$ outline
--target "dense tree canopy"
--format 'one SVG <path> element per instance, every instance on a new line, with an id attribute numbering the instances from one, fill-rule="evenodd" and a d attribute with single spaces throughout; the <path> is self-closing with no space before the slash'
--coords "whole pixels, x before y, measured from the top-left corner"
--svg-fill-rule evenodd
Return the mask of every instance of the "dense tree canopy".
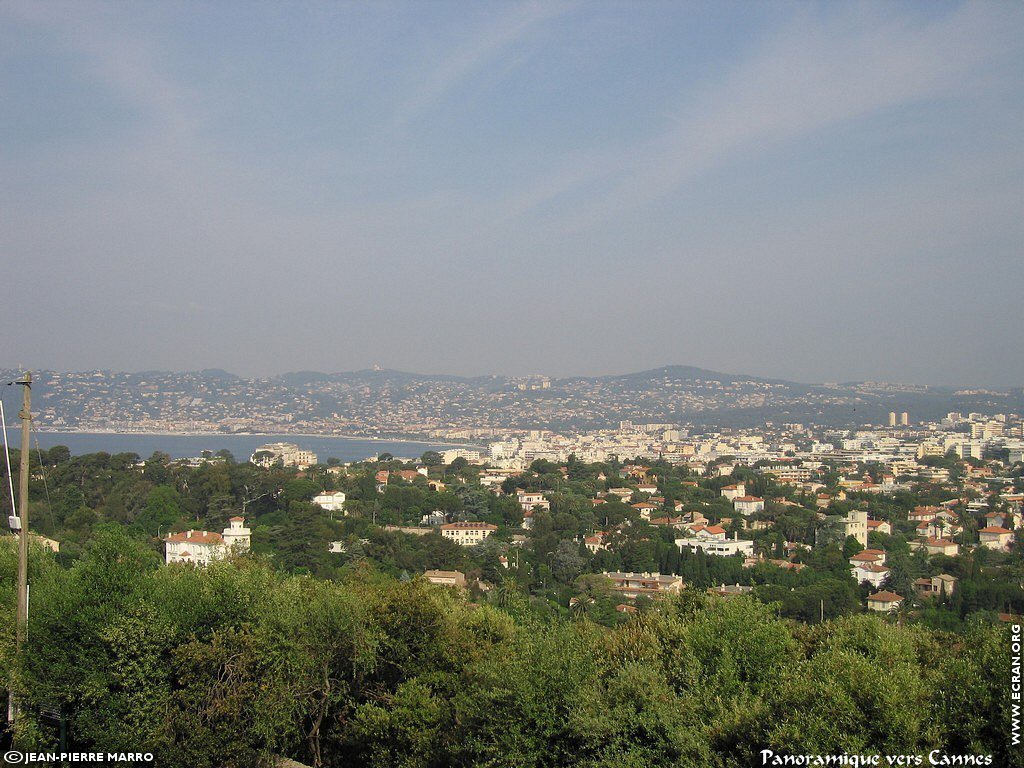
<path id="1" fill-rule="evenodd" d="M 204 567 L 162 566 L 155 555 L 117 526 L 100 525 L 82 557 L 67 570 L 41 549 L 33 552 L 33 604 L 27 653 L 15 656 L 9 631 L 3 633 L 0 660 L 25 709 L 16 737 L 20 748 L 55 749 L 59 729 L 46 712 L 56 709 L 66 717 L 68 744 L 77 750 L 152 750 L 160 766 L 251 766 L 281 754 L 318 766 L 725 766 L 750 765 L 763 747 L 790 753 L 865 752 L 925 754 L 932 749 L 993 754 L 997 766 L 1021 765 L 1020 752 L 1008 750 L 1008 630 L 977 622 L 956 639 L 940 631 L 891 624 L 873 616 L 842 618 L 809 628 L 778 618 L 772 607 L 744 597 L 720 599 L 694 591 L 652 604 L 617 629 L 583 621 L 542 618 L 521 593 L 471 604 L 459 593 L 415 579 L 405 582 L 385 576 L 362 560 L 345 567 L 336 582 L 287 575 L 251 558 Z M 11 585 L 16 554 L 9 538 L 0 549 L 0 584 Z M 5 616 L 13 617 L 13 591 L 7 586 L 0 595 Z"/>
<path id="2" fill-rule="evenodd" d="M 33 454 L 30 496 L 32 531 L 59 539 L 60 554 L 33 550 L 29 652 L 16 656 L 10 628 L 0 635 L 0 674 L 12 677 L 26 709 L 18 731 L 19 744 L 51 748 L 59 736 L 57 714 L 65 717 L 69 744 L 81 749 L 149 749 L 162 765 L 255 766 L 272 754 L 286 754 L 318 766 L 747 766 L 758 751 L 991 752 L 997 765 L 1016 765 L 1006 746 L 1008 642 L 996 612 L 1024 613 L 1022 547 L 1003 552 L 969 548 L 954 558 L 912 550 L 914 506 L 950 502 L 949 490 L 929 485 L 888 495 L 840 494 L 834 472 L 824 502 L 744 466 L 723 477 L 700 476 L 662 461 L 595 464 L 538 460 L 526 471 L 480 483 L 481 467 L 427 452 L 423 466 L 386 456 L 360 464 L 292 468 L 236 463 L 230 455 L 210 455 L 192 466 L 156 452 L 144 462 L 135 454 L 73 456 L 55 449 Z M 854 540 L 821 535 L 837 517 L 858 508 L 892 524 L 893 534 L 871 533 L 870 546 L 886 549 L 887 587 L 910 596 L 916 579 L 945 573 L 959 580 L 955 593 L 906 603 L 893 617 L 864 615 L 868 587 L 851 576 L 849 557 L 862 549 Z M 163 565 L 161 536 L 188 528 L 222 529 L 230 516 L 243 515 L 253 532 L 250 555 L 202 569 Z M 643 517 L 634 505 L 643 501 L 664 519 L 689 512 L 751 539 L 760 560 L 712 556 L 677 545 L 678 529 Z M 679 597 L 627 604 L 601 573 L 615 570 L 680 575 L 687 586 Z M 493 523 L 499 529 L 481 545 L 463 547 L 421 523 L 424 518 Z M 9 538 L 0 545 L 0 627 L 13 628 L 14 551 Z M 741 480 L 766 498 L 765 509 L 742 522 L 720 489 Z M 464 593 L 429 585 L 418 575 L 429 569 L 460 570 L 470 586 Z M 310 501 L 322 490 L 341 490 L 348 498 L 343 512 L 331 515 Z M 985 517 L 953 498 L 968 543 Z M 529 526 L 515 493 L 541 490 L 548 508 L 533 509 Z M 731 584 L 749 594 L 722 599 L 707 592 Z"/>

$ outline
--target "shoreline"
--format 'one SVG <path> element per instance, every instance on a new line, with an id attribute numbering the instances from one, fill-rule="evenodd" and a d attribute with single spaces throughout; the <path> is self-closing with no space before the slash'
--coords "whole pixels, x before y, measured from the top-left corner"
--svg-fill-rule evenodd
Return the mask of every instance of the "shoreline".
<path id="1" fill-rule="evenodd" d="M 222 437 L 261 437 L 334 439 L 354 441 L 423 444 L 438 447 L 467 448 L 477 448 L 485 451 L 488 446 L 477 443 L 461 442 L 415 437 L 389 437 L 358 435 L 339 433 L 293 433 L 271 432 L 242 432 L 174 431 L 158 430 L 154 431 L 88 430 L 77 430 L 42 428 L 36 428 L 35 432 L 40 434 L 57 435 L 114 435 L 121 436 L 211 438 Z"/>

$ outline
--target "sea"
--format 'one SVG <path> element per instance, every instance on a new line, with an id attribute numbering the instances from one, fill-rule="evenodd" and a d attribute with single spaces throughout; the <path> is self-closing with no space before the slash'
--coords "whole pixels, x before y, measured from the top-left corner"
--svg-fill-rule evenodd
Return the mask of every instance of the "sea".
<path id="1" fill-rule="evenodd" d="M 68 447 L 72 455 L 104 452 L 112 454 L 128 452 L 135 453 L 144 459 L 159 451 L 176 458 L 199 457 L 203 451 L 215 452 L 225 448 L 239 461 L 247 461 L 260 445 L 277 442 L 293 443 L 303 449 L 313 451 L 321 462 L 326 462 L 328 458 L 336 458 L 343 462 L 358 461 L 375 458 L 382 453 L 388 453 L 397 458 L 417 458 L 429 450 L 443 451 L 456 446 L 449 444 L 381 439 L 351 438 L 324 436 L 248 434 L 188 434 L 34 432 L 32 434 L 32 449 L 38 446 L 44 450 L 60 444 Z M 12 429 L 8 424 L 8 441 L 11 448 L 20 446 L 20 430 Z"/>

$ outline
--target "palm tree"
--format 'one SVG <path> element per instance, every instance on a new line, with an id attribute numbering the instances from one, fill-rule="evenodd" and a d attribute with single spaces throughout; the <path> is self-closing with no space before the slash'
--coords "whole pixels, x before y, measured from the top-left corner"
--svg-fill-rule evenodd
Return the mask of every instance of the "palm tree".
<path id="1" fill-rule="evenodd" d="M 961 548 L 966 548 L 966 536 L 971 518 L 968 512 L 966 505 L 961 502 L 953 506 L 953 510 L 957 516 L 957 520 L 961 528 Z"/>
<path id="2" fill-rule="evenodd" d="M 498 605 L 504 608 L 508 608 L 515 603 L 519 595 L 519 591 L 515 581 L 511 576 L 504 576 L 494 591 L 496 600 Z"/>
<path id="3" fill-rule="evenodd" d="M 575 620 L 581 619 L 586 616 L 586 612 L 588 605 L 592 604 L 594 600 L 589 598 L 577 596 L 570 598 L 568 605 L 571 617 Z"/>
<path id="4" fill-rule="evenodd" d="M 897 625 L 901 626 L 909 619 L 913 616 L 915 610 L 919 607 L 918 602 L 915 597 L 909 596 L 904 598 L 893 612 Z"/>
<path id="5" fill-rule="evenodd" d="M 764 559 L 772 554 L 772 545 L 767 543 L 765 539 L 761 539 L 754 545 L 754 555 L 760 559 Z"/>

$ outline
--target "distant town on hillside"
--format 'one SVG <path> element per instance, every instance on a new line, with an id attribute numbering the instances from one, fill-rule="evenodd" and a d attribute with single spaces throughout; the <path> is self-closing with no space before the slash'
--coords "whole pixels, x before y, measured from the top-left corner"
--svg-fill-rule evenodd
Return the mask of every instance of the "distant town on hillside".
<path id="1" fill-rule="evenodd" d="M 71 372 L 37 371 L 33 395 L 38 428 L 66 431 L 100 431 L 337 434 L 476 440 L 502 437 L 508 431 L 538 429 L 574 430 L 614 428 L 624 421 L 700 427 L 754 427 L 769 421 L 838 426 L 884 424 L 889 412 L 911 412 L 917 420 L 935 420 L 950 412 L 1011 412 L 1024 410 L 1024 389 L 987 390 L 871 382 L 808 384 L 716 372 L 687 366 L 668 366 L 638 373 L 597 377 L 553 378 L 545 375 L 464 377 L 420 374 L 378 369 L 341 373 L 298 372 L 265 378 L 245 378 L 220 370 L 178 373 L 156 371 L 133 373 L 102 371 Z M 5 381 L 17 377 L 18 370 L 0 370 Z"/>

